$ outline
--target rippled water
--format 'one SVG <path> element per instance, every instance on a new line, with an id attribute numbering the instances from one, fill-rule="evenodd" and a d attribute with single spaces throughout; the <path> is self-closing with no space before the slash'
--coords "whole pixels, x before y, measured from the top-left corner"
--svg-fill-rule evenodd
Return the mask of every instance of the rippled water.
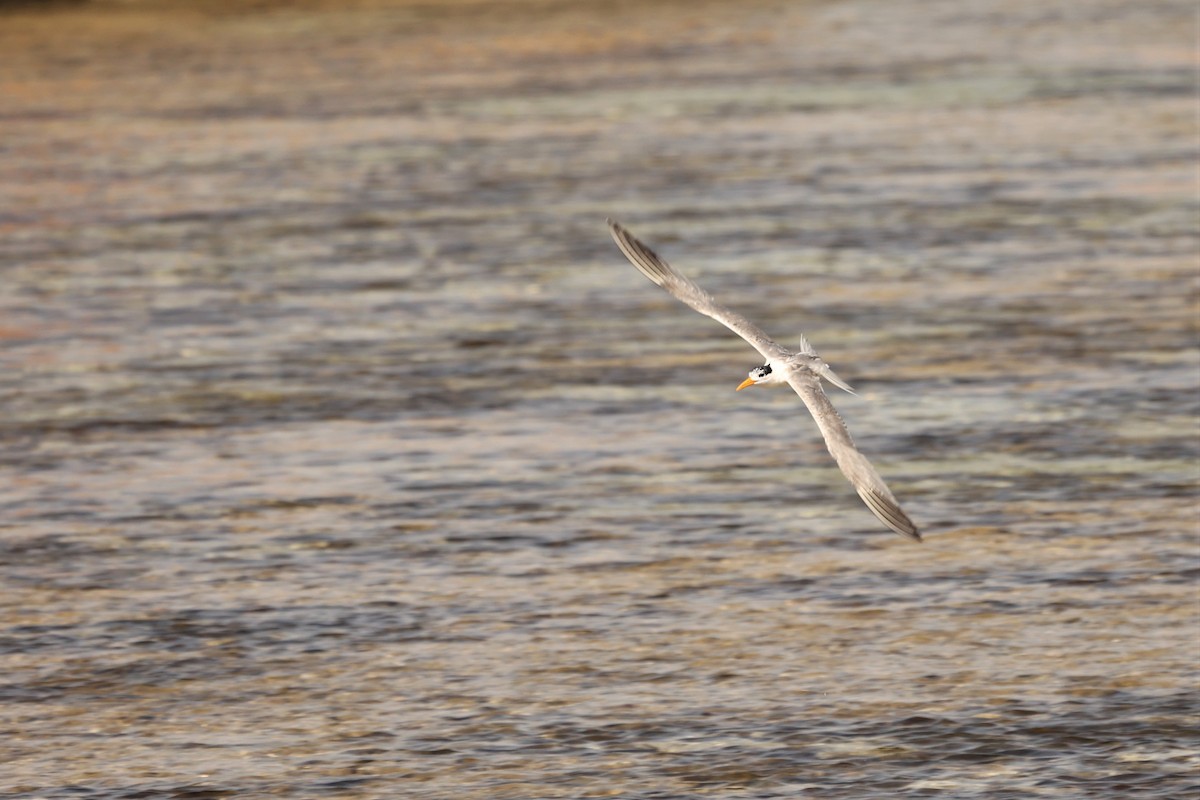
<path id="1" fill-rule="evenodd" d="M 900 2 L 427 5 L 367 1 L 337 13 L 318 2 L 235 13 L 215 0 L 167 12 L 148 4 L 23 5 L 0 14 L 4 140 L 0 150 L 0 464 L 0 791 L 6 797 L 204 798 L 1183 797 L 1196 792 L 1198 383 L 1194 9 L 1183 3 Z M 630 268 L 607 237 L 604 217 L 614 216 L 787 345 L 804 333 L 862 396 L 833 399 L 928 540 L 917 546 L 881 529 L 836 470 L 796 396 L 787 391 L 732 391 L 758 356 L 721 327 L 680 306 Z"/>

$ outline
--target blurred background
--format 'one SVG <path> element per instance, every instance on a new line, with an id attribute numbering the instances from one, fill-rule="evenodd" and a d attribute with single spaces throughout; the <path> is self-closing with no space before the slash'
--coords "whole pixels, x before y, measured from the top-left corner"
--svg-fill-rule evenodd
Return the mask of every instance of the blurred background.
<path id="1" fill-rule="evenodd" d="M 1197 505 L 1199 433 L 1196 6 L 1171 0 L 828 0 L 720 2 L 98 0 L 0 3 L 0 787 L 6 798 L 558 798 L 1181 797 L 1196 791 Z M 745 343 L 645 281 L 615 250 L 603 221 L 611 215 L 786 346 L 804 334 L 861 396 L 832 398 L 927 540 L 917 546 L 883 530 L 837 471 L 801 401 L 788 390 L 732 391 L 759 358 Z"/>

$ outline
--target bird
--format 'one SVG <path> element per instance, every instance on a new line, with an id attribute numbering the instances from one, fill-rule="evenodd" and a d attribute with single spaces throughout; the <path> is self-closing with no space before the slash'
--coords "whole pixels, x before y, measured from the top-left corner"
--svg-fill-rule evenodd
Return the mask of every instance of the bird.
<path id="1" fill-rule="evenodd" d="M 612 237 L 622 253 L 643 275 L 694 310 L 717 321 L 744 339 L 764 357 L 766 363 L 750 370 L 747 378 L 736 387 L 737 391 L 756 385 L 790 385 L 807 407 L 823 435 L 828 451 L 870 511 L 891 530 L 916 542 L 922 541 L 921 534 L 872 464 L 857 448 L 844 421 L 824 391 L 821 380 L 855 395 L 851 386 L 837 376 L 802 334 L 799 339 L 799 350 L 791 351 L 776 343 L 760 328 L 738 313 L 720 303 L 710 294 L 674 268 L 619 223 L 609 218 L 608 223 Z"/>

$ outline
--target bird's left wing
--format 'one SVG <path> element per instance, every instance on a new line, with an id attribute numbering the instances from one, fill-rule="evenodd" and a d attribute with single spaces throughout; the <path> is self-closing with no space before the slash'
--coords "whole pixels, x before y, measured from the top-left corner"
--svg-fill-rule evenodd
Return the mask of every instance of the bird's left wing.
<path id="1" fill-rule="evenodd" d="M 711 317 L 742 337 L 768 360 L 779 358 L 788 355 L 786 351 L 771 339 L 758 327 L 736 312 L 719 303 L 707 292 L 672 267 L 664 260 L 617 222 L 608 220 L 613 239 L 629 261 L 654 283 L 665 289 L 682 302 L 701 314 Z"/>
<path id="2" fill-rule="evenodd" d="M 861 498 L 878 519 L 894 531 L 917 541 L 921 541 L 921 536 L 916 526 L 901 508 L 898 502 L 870 461 L 857 449 L 842 418 L 828 398 L 816 376 L 793 374 L 789 379 L 790 384 L 801 398 L 822 431 L 827 447 L 840 469 L 856 490 Z"/>

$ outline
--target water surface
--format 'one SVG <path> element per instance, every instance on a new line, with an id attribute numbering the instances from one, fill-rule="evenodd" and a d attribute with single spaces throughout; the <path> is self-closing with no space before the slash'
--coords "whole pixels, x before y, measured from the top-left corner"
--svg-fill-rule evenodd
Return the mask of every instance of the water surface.
<path id="1" fill-rule="evenodd" d="M 1 26 L 5 136 L 0 164 L 0 469 L 0 792 L 13 797 L 561 798 L 1180 797 L 1196 792 L 1197 273 L 1194 10 L 1184 3 L 948 3 L 574 4 L 555 1 L 503 5 L 380 3 L 172 7 L 98 3 L 5 9 Z M 758 359 L 745 344 L 644 281 L 608 240 L 604 219 L 613 215 L 786 345 L 804 333 L 861 396 L 833 399 L 928 540 L 917 546 L 881 529 L 837 471 L 797 398 L 786 390 L 731 391 Z"/>

